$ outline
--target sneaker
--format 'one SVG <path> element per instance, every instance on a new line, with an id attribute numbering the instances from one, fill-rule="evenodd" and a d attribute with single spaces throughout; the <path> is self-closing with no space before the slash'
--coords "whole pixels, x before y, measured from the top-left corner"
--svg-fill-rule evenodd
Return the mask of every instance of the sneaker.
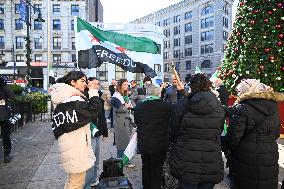
<path id="1" fill-rule="evenodd" d="M 91 187 L 97 186 L 99 183 L 99 181 L 95 181 L 97 182 L 91 184 Z"/>

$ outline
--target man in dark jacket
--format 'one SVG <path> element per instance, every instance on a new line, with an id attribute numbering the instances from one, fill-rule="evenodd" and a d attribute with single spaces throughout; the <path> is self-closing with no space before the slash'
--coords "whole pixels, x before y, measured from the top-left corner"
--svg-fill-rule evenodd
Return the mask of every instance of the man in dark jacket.
<path id="1" fill-rule="evenodd" d="M 160 100 L 160 87 L 152 87 L 147 91 L 149 95 L 148 95 L 145 100 L 137 104 L 134 110 L 134 117 L 137 128 L 138 148 L 141 154 L 142 162 L 142 180 L 143 188 L 148 189 L 160 189 L 162 184 L 162 176 L 163 164 L 165 160 L 169 144 L 169 133 L 170 121 L 171 107 L 170 103 Z"/>
<path id="2" fill-rule="evenodd" d="M 4 163 L 9 163 L 11 160 L 10 151 L 11 153 L 11 147 L 12 149 L 10 134 L 11 136 L 11 124 L 9 120 L 11 117 L 11 112 L 8 106 L 8 100 L 15 97 L 14 93 L 7 87 L 7 85 L 6 81 L 1 78 L 0 79 L 0 120 L 1 132 L 3 139 L 4 160 Z"/>
<path id="3" fill-rule="evenodd" d="M 229 96 L 230 95 L 228 91 L 224 85 L 222 80 L 219 78 L 218 78 L 214 81 L 215 89 L 219 94 L 219 98 L 222 104 L 222 105 L 227 106 L 228 106 L 228 102 Z"/>

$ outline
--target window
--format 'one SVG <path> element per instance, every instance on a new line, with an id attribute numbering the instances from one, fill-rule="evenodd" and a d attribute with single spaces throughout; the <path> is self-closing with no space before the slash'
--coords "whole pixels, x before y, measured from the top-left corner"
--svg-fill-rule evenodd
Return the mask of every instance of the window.
<path id="1" fill-rule="evenodd" d="M 76 50 L 75 43 L 75 37 L 73 37 L 71 38 L 72 46 L 72 50 Z"/>
<path id="2" fill-rule="evenodd" d="M 201 65 L 201 68 L 211 68 L 212 66 L 212 62 L 209 60 L 204 60 Z"/>
<path id="3" fill-rule="evenodd" d="M 71 30 L 74 31 L 74 20 L 71 20 Z"/>
<path id="4" fill-rule="evenodd" d="M 174 26 L 174 35 L 180 34 L 180 26 L 176 26 L 175 28 Z"/>
<path id="5" fill-rule="evenodd" d="M 170 64 L 166 63 L 164 65 L 164 72 L 169 72 L 170 68 L 169 69 L 169 65 Z"/>
<path id="6" fill-rule="evenodd" d="M 61 54 L 53 54 L 53 63 L 60 63 L 61 61 Z"/>
<path id="7" fill-rule="evenodd" d="M 53 21 L 53 30 L 60 30 L 61 28 L 60 20 L 56 19 L 54 20 Z"/>
<path id="8" fill-rule="evenodd" d="M 213 17 L 206 18 L 201 20 L 201 28 L 206 28 L 215 26 L 214 25 L 214 17 L 212 16 Z"/>
<path id="9" fill-rule="evenodd" d="M 202 32 L 201 35 L 201 41 L 210 41 L 214 39 L 214 31 L 212 30 L 210 31 Z"/>
<path id="10" fill-rule="evenodd" d="M 185 24 L 185 32 L 193 31 L 192 30 L 192 23 L 189 23 Z"/>
<path id="11" fill-rule="evenodd" d="M 164 29 L 164 35 L 167 37 L 171 36 L 170 35 L 170 29 L 166 29 L 165 31 Z"/>
<path id="12" fill-rule="evenodd" d="M 17 62 L 24 62 L 24 55 L 22 54 L 17 54 L 15 55 L 16 61 Z"/>
<path id="13" fill-rule="evenodd" d="M 164 59 L 169 59 L 170 53 L 168 52 L 164 52 Z"/>
<path id="14" fill-rule="evenodd" d="M 23 21 L 20 19 L 15 19 L 15 30 L 19 30 L 23 29 Z"/>
<path id="15" fill-rule="evenodd" d="M 37 62 L 42 62 L 42 54 L 35 54 L 34 56 L 34 60 Z"/>
<path id="16" fill-rule="evenodd" d="M 228 37 L 228 32 L 224 31 L 223 32 L 223 39 L 227 41 Z"/>
<path id="17" fill-rule="evenodd" d="M 72 55 L 71 60 L 73 62 L 77 62 L 76 54 L 72 54 L 71 57 Z"/>
<path id="18" fill-rule="evenodd" d="M 179 58 L 180 52 L 180 50 L 174 50 L 174 58 Z"/>
<path id="19" fill-rule="evenodd" d="M 157 72 L 161 72 L 161 65 L 159 64 L 154 64 L 154 70 Z"/>
<path id="20" fill-rule="evenodd" d="M 223 18 L 223 26 L 226 28 L 228 28 L 228 19 L 224 17 Z"/>
<path id="21" fill-rule="evenodd" d="M 101 81 L 107 81 L 108 79 L 108 63 L 104 62 L 105 63 L 102 63 L 100 67 L 96 68 L 96 78 Z"/>
<path id="22" fill-rule="evenodd" d="M 201 54 L 203 54 L 212 53 L 213 51 L 213 44 L 208 44 L 210 45 L 202 45 L 201 48 Z"/>
<path id="23" fill-rule="evenodd" d="M 185 62 L 186 64 L 186 70 L 191 70 L 191 60 L 189 60 Z"/>
<path id="24" fill-rule="evenodd" d="M 60 4 L 53 4 L 53 14 L 56 15 L 60 15 Z"/>
<path id="25" fill-rule="evenodd" d="M 170 48 L 170 40 L 166 41 L 164 41 L 164 48 Z"/>
<path id="26" fill-rule="evenodd" d="M 227 7 L 228 6 L 223 6 L 223 10 L 226 15 L 230 14 L 229 13 L 229 11 Z"/>
<path id="27" fill-rule="evenodd" d="M 24 44 L 23 46 L 24 41 L 24 37 L 20 36 L 16 36 L 16 49 L 23 49 L 23 48 Z"/>
<path id="28" fill-rule="evenodd" d="M 71 15 L 76 16 L 80 15 L 79 14 L 79 5 L 71 5 Z"/>
<path id="29" fill-rule="evenodd" d="M 192 48 L 186 48 L 185 51 L 185 56 L 192 56 Z"/>
<path id="30" fill-rule="evenodd" d="M 180 38 L 176 38 L 175 40 L 174 38 L 174 47 L 179 46 L 180 46 Z"/>
<path id="31" fill-rule="evenodd" d="M 42 39 L 40 38 L 34 38 L 34 45 L 35 49 L 42 49 Z"/>
<path id="32" fill-rule="evenodd" d="M 40 4 L 34 4 L 34 14 L 41 12 L 42 8 L 42 5 Z"/>
<path id="33" fill-rule="evenodd" d="M 20 4 L 15 4 L 15 14 L 19 14 L 20 12 Z"/>
<path id="34" fill-rule="evenodd" d="M 0 49 L 5 49 L 5 41 L 4 36 L 0 36 Z"/>
<path id="35" fill-rule="evenodd" d="M 116 65 L 115 66 L 115 79 L 118 80 L 124 78 L 126 78 L 126 71 L 124 70 L 120 67 Z"/>
<path id="36" fill-rule="evenodd" d="M 190 36 L 185 36 L 185 44 L 191 44 L 192 42 L 192 35 L 188 35 Z"/>
<path id="37" fill-rule="evenodd" d="M 192 11 L 188 11 L 190 12 L 186 12 L 185 15 L 185 20 L 192 18 Z"/>
<path id="38" fill-rule="evenodd" d="M 170 18 L 166 19 L 163 21 L 163 26 L 167 26 L 170 25 Z"/>
<path id="39" fill-rule="evenodd" d="M 0 19 L 0 30 L 4 30 L 4 19 Z"/>
<path id="40" fill-rule="evenodd" d="M 176 15 L 175 17 L 174 15 L 174 23 L 176 23 L 180 22 L 180 15 Z"/>
<path id="41" fill-rule="evenodd" d="M 61 37 L 53 37 L 53 49 L 61 49 Z"/>
<path id="42" fill-rule="evenodd" d="M 34 20 L 34 30 L 42 30 L 42 22 L 37 22 L 39 21 Z"/>
<path id="43" fill-rule="evenodd" d="M 162 24 L 160 22 L 156 22 L 155 25 L 160 26 Z"/>
<path id="44" fill-rule="evenodd" d="M 180 62 L 176 62 L 175 64 L 175 68 L 178 73 L 180 69 Z"/>
<path id="45" fill-rule="evenodd" d="M 211 6 L 208 6 L 203 9 L 202 8 L 201 15 L 205 15 L 210 14 L 214 12 L 213 6 L 209 5 Z"/>
<path id="46" fill-rule="evenodd" d="M 143 81 L 144 76 L 143 73 L 133 73 L 133 76 L 134 80 L 139 81 Z"/>
<path id="47" fill-rule="evenodd" d="M 0 4 L 0 14 L 4 14 L 4 4 Z"/>

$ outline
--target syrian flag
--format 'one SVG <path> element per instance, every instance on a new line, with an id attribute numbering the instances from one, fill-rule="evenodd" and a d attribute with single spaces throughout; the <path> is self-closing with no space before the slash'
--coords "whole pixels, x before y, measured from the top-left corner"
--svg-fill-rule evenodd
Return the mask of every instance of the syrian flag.
<path id="1" fill-rule="evenodd" d="M 127 34 L 120 33 L 111 31 L 106 31 L 98 28 L 85 21 L 78 17 L 76 17 L 75 22 L 75 41 L 76 49 L 78 52 L 78 64 L 79 68 L 94 68 L 99 67 L 104 62 L 109 62 L 114 64 L 118 66 L 127 71 L 135 73 L 143 73 L 148 76 L 152 77 L 156 77 L 156 73 L 149 65 L 155 60 L 155 56 L 161 56 L 160 50 L 160 45 L 154 41 L 148 38 L 144 37 L 137 37 Z"/>
<path id="2" fill-rule="evenodd" d="M 127 146 L 127 147 L 124 152 L 124 154 L 122 158 L 122 165 L 124 166 L 128 164 L 129 160 L 133 157 L 136 152 L 137 148 L 137 132 L 135 132 L 132 137 L 130 141 Z"/>

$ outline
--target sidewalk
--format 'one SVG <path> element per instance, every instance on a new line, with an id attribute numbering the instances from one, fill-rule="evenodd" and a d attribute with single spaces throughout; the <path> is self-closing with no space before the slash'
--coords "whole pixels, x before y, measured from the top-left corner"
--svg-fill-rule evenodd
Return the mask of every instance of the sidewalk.
<path id="1" fill-rule="evenodd" d="M 35 122 L 28 125 L 18 132 L 12 135 L 14 146 L 12 153 L 14 157 L 11 163 L 7 164 L 3 164 L 3 153 L 0 151 L 0 189 L 63 189 L 66 178 L 66 174 L 60 166 L 59 163 L 59 159 L 57 149 L 57 144 L 51 130 L 51 122 Z M 142 185 L 141 164 L 141 159 L 139 155 L 135 155 L 132 159 L 130 163 L 135 165 L 134 169 L 125 167 L 124 172 L 133 185 L 133 189 L 140 189 Z M 113 140 L 113 135 L 111 132 L 106 142 L 102 142 L 101 160 L 110 158 L 112 156 L 116 156 L 116 152 L 115 148 L 112 144 Z M 228 181 L 225 175 L 223 182 L 215 186 L 215 189 L 228 189 Z M 279 180 L 284 178 L 284 169 L 280 167 Z M 284 151 L 281 150 L 280 155 L 281 159 L 283 157 Z M 283 140 L 279 142 L 283 144 Z"/>

